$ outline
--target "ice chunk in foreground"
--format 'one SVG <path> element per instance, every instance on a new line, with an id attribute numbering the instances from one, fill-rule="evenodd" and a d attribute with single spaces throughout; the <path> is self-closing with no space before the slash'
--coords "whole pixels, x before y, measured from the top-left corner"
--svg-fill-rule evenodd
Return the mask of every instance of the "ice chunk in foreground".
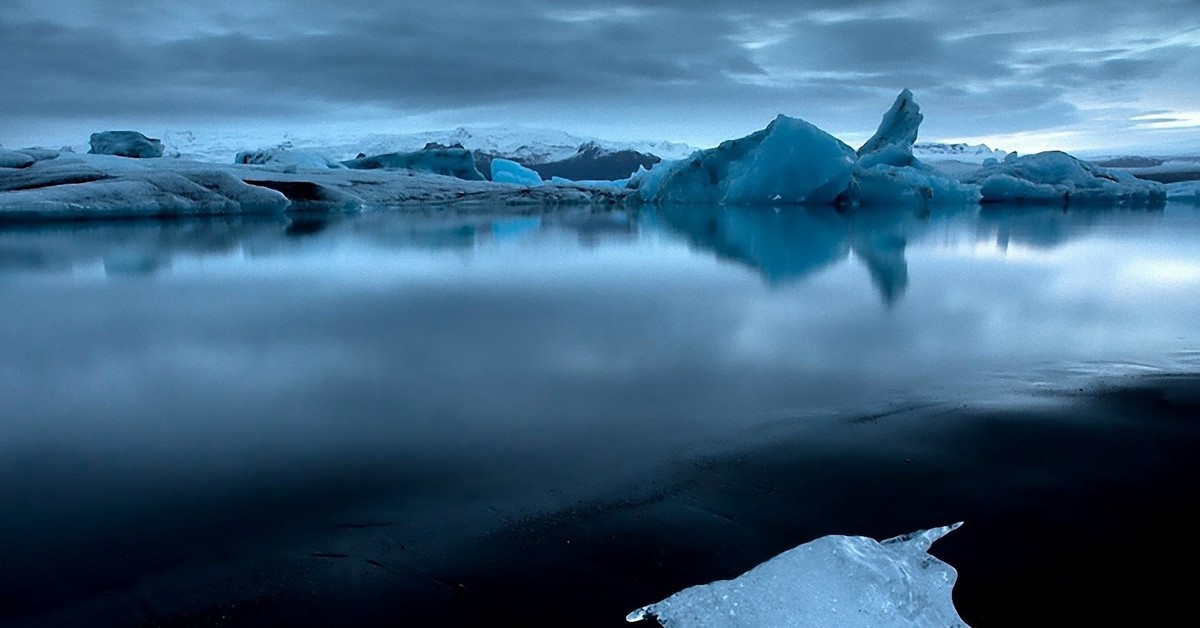
<path id="1" fill-rule="evenodd" d="M 724 142 L 715 148 L 696 152 L 688 159 L 675 162 L 661 162 L 648 171 L 634 175 L 632 180 L 644 201 L 665 203 L 753 205 L 758 204 L 830 204 L 848 187 L 857 155 L 849 146 L 806 121 L 780 115 L 764 129 L 745 137 Z"/>
<path id="2" fill-rule="evenodd" d="M 650 618 L 669 628 L 735 628 L 834 627 L 845 628 L 892 627 L 966 627 L 952 604 L 951 593 L 958 574 L 952 567 L 927 553 L 932 543 L 962 525 L 958 524 L 913 533 L 879 542 L 866 537 L 827 536 L 802 545 L 773 558 L 735 579 L 690 587 L 662 601 L 634 611 L 625 618 L 631 623 Z"/>
<path id="3" fill-rule="evenodd" d="M 876 132 L 857 152 L 860 167 L 868 168 L 877 164 L 884 164 L 900 167 L 911 165 L 913 161 L 913 145 L 917 139 L 919 127 L 924 118 L 910 90 L 904 89 L 898 96 L 892 106 L 884 115 Z"/>
<path id="4" fill-rule="evenodd" d="M 1002 162 L 987 165 L 964 179 L 979 185 L 983 202 L 1013 202 L 1067 204 L 1073 203 L 1105 204 L 1161 202 L 1166 199 L 1166 188 L 1160 183 L 1139 179 L 1128 173 L 1102 168 L 1057 150 L 1019 157 L 1011 155 Z"/>
<path id="5" fill-rule="evenodd" d="M 486 180 L 476 167 L 473 155 L 468 149 L 450 147 L 427 148 L 419 151 L 404 153 L 391 153 L 355 159 L 342 162 L 347 168 L 362 170 L 387 169 L 405 169 L 449 176 L 465 180 L 481 181 Z"/>
<path id="6" fill-rule="evenodd" d="M 134 131 L 107 131 L 91 134 L 89 154 L 111 155 L 134 158 L 157 158 L 163 155 L 164 150 L 161 140 L 149 138 L 141 133 Z"/>
<path id="7" fill-rule="evenodd" d="M 494 158 L 491 162 L 491 178 L 494 183 L 508 183 L 529 186 L 535 186 L 543 184 L 541 177 L 537 172 L 514 161 L 502 158 Z"/>

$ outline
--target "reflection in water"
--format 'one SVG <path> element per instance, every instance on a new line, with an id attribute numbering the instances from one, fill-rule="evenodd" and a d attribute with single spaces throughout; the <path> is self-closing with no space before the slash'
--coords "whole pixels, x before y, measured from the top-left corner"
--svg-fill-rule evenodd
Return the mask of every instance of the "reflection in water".
<path id="1" fill-rule="evenodd" d="M 230 587 L 259 588 L 256 559 L 271 564 L 283 589 L 352 564 L 314 561 L 312 555 L 354 555 L 355 576 L 391 587 L 395 574 L 362 561 L 415 571 L 444 558 L 444 549 L 468 537 L 482 538 L 500 524 L 606 496 L 628 497 L 630 484 L 652 492 L 665 466 L 696 453 L 831 417 L 855 416 L 902 427 L 888 410 L 976 400 L 1002 402 L 1045 385 L 1064 386 L 1118 363 L 1145 369 L 1178 367 L 1175 357 L 1200 348 L 1194 296 L 1200 285 L 1199 212 L 1169 207 L 1164 212 L 1061 212 L 1036 208 L 932 213 L 808 209 L 672 208 L 634 213 L 571 211 L 542 216 L 399 215 L 63 224 L 0 229 L 0 555 L 0 623 L 68 609 L 86 618 L 91 600 L 149 597 L 185 606 L 214 555 L 238 565 L 214 568 Z M 838 420 L 825 436 L 840 461 L 842 440 L 872 450 Z M 978 246 L 1001 235 L 1014 252 Z M 138 590 L 139 583 L 171 589 L 178 598 Z M 87 625 L 46 615 L 42 625 Z M 756 483 L 737 493 L 770 496 Z M 381 541 L 363 550 L 364 529 Z"/>
<path id="2" fill-rule="evenodd" d="M 993 241 L 1001 250 L 1007 250 L 1010 244 L 1018 244 L 1030 248 L 1051 249 L 1083 236 L 1100 225 L 1134 228 L 1162 218 L 1163 208 L 1113 208 L 1101 207 L 1082 210 L 1071 210 L 1060 208 L 1047 208 L 1035 209 L 1021 206 L 987 205 L 980 210 L 978 220 L 978 233 L 981 240 Z"/>
<path id="3" fill-rule="evenodd" d="M 1006 251 L 1012 243 L 1035 249 L 1051 249 L 1085 236 L 1099 226 L 1135 228 L 1161 218 L 1163 210 L 1097 209 L 1071 211 L 1055 208 L 991 205 L 981 209 L 967 208 L 935 212 L 906 210 L 837 210 L 829 208 L 768 208 L 677 206 L 630 212 L 568 212 L 547 216 L 407 216 L 390 213 L 336 216 L 248 217 L 3 226 L 0 230 L 0 272 L 35 272 L 68 273 L 94 267 L 109 276 L 150 275 L 171 269 L 173 259 L 237 255 L 259 258 L 286 255 L 320 243 L 356 243 L 391 249 L 440 250 L 471 250 L 549 233 L 573 233 L 580 244 L 588 246 L 659 231 L 681 235 L 696 249 L 755 270 L 772 289 L 794 284 L 852 257 L 862 261 L 884 304 L 894 305 L 909 286 L 909 266 L 904 252 L 911 243 L 926 237 L 934 224 L 958 230 L 956 237 L 972 236 Z"/>

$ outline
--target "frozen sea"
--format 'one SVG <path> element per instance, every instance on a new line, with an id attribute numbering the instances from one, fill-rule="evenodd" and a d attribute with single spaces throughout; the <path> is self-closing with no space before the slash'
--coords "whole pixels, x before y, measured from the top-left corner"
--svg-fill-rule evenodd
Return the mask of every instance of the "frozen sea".
<path id="1" fill-rule="evenodd" d="M 628 612 L 693 584 L 731 577 L 791 547 L 830 533 L 886 537 L 958 521 L 967 523 L 932 550 L 960 571 L 955 604 L 971 626 L 1165 620 L 1186 608 L 1196 581 L 1165 575 L 1175 566 L 1192 573 L 1200 461 L 1200 207 L 1171 204 L 1151 211 L 988 206 L 928 211 L 690 207 L 623 211 L 566 210 L 545 215 L 370 212 L 358 215 L 0 225 L 0 626 L 325 626 L 436 625 L 620 626 Z"/>

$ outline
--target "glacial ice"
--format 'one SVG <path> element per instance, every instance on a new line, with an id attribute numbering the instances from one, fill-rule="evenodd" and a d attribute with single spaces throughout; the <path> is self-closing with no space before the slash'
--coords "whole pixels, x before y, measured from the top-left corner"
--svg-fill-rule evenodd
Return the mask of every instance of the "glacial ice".
<path id="1" fill-rule="evenodd" d="M 923 116 L 910 91 L 905 88 L 884 115 L 876 132 L 857 152 L 858 156 L 851 185 L 839 200 L 839 204 L 854 205 L 915 204 L 956 204 L 973 203 L 979 201 L 979 191 L 973 186 L 965 185 L 946 173 L 922 163 L 914 157 L 913 150 Z"/>
<path id="2" fill-rule="evenodd" d="M 8 149 L 0 147 L 0 168 L 26 168 L 39 161 L 54 159 L 58 157 L 60 152 L 55 150 L 42 148 L 23 148 L 18 150 Z"/>
<path id="3" fill-rule="evenodd" d="M 543 183 L 541 177 L 537 172 L 511 160 L 500 158 L 494 158 L 491 162 L 491 181 L 498 183 L 507 183 L 528 186 L 537 186 Z"/>
<path id="4" fill-rule="evenodd" d="M 978 187 L 964 183 L 934 168 L 914 160 L 912 165 L 902 167 L 881 163 L 868 168 L 856 167 L 853 180 L 846 194 L 840 199 L 844 204 L 867 205 L 877 205 L 900 204 L 904 205 L 923 204 L 952 205 L 977 203 L 981 197 Z"/>
<path id="5" fill-rule="evenodd" d="M 284 147 L 239 152 L 235 157 L 234 162 L 239 164 L 264 165 L 287 172 L 293 172 L 303 169 L 340 169 L 345 167 L 315 151 L 296 150 Z"/>
<path id="6" fill-rule="evenodd" d="M 390 169 L 404 169 L 448 176 L 471 181 L 481 181 L 486 180 L 476 167 L 473 155 L 470 151 L 462 148 L 440 147 L 427 149 L 406 153 L 391 153 L 359 158 L 342 162 L 347 168 L 359 170 Z"/>
<path id="7" fill-rule="evenodd" d="M 1188 202 L 1194 203 L 1200 206 L 1200 181 L 1193 180 L 1173 183 L 1166 185 L 1166 194 L 1168 199 L 1173 201 Z"/>
<path id="8" fill-rule="evenodd" d="M 850 183 L 856 156 L 854 150 L 839 140 L 806 121 L 780 115 L 764 129 L 742 138 L 724 142 L 715 148 L 696 152 L 689 159 L 673 162 L 661 162 L 648 171 L 636 173 L 631 181 L 641 199 L 648 202 L 667 203 L 749 205 L 760 204 L 828 204 L 834 202 Z"/>
<path id="9" fill-rule="evenodd" d="M 227 171 L 215 168 L 166 169 L 125 166 L 109 161 L 120 158 L 89 156 L 89 159 L 65 158 L 38 162 L 24 169 L 0 174 L 0 219 L 108 217 L 113 216 L 151 216 L 269 212 L 281 211 L 290 203 L 281 192 L 247 184 Z"/>
<path id="10" fill-rule="evenodd" d="M 0 167 L 5 168 L 24 168 L 30 166 L 38 160 L 23 152 L 5 149 L 0 148 Z"/>
<path id="11" fill-rule="evenodd" d="M 981 202 L 1006 202 L 1048 204 L 1110 204 L 1160 202 L 1166 199 L 1166 188 L 1160 183 L 1142 180 L 1124 172 L 1103 168 L 1058 151 L 1050 151 L 1031 155 L 1019 156 L 1011 155 L 1002 162 L 988 164 L 973 174 L 964 177 L 964 181 L 980 186 Z"/>
<path id="12" fill-rule="evenodd" d="M 913 533 L 879 542 L 865 537 L 828 535 L 780 554 L 734 579 L 690 587 L 660 602 L 635 610 L 626 617 L 630 623 L 652 618 L 668 628 L 736 628 L 837 626 L 841 628 L 896 627 L 946 628 L 967 626 L 953 606 L 951 594 L 958 573 L 949 565 L 927 553 L 932 543 L 959 527 L 962 523 Z"/>
<path id="13" fill-rule="evenodd" d="M 897 98 L 890 109 L 885 113 L 875 134 L 857 150 L 858 165 L 864 169 L 879 164 L 901 167 L 910 165 L 914 162 L 913 149 L 923 117 L 910 90 L 904 89 Z"/>
<path id="14" fill-rule="evenodd" d="M 137 131 L 108 131 L 91 134 L 89 154 L 110 155 L 133 158 L 158 158 L 162 156 L 164 151 L 162 142 L 157 139 L 150 138 Z"/>

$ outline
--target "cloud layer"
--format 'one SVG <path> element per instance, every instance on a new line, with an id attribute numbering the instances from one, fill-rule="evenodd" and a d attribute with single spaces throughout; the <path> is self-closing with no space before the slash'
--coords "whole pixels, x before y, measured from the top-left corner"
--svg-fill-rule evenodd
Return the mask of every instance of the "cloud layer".
<path id="1" fill-rule="evenodd" d="M 193 7 L 159 0 L 117 8 L 102 0 L 7 0 L 13 6 L 0 14 L 0 110 L 0 143 L 47 133 L 83 132 L 89 124 L 132 124 L 149 128 L 281 126 L 399 130 L 421 124 L 508 123 L 557 126 L 592 134 L 672 138 L 704 144 L 753 130 L 779 111 L 804 117 L 852 140 L 866 135 L 898 89 L 912 87 L 929 113 L 925 137 L 988 137 L 1028 143 L 1039 135 L 1077 146 L 1098 145 L 1118 136 L 1135 143 L 1200 141 L 1200 125 L 1153 126 L 1137 116 L 1193 120 L 1200 101 L 1200 28 L 1192 26 L 1198 7 L 1194 0 L 1162 0 L 1134 5 L 1108 0 L 1039 2 L 811 1 L 788 7 L 757 0 L 709 11 L 680 0 L 643 0 L 638 3 L 524 0 L 500 4 L 469 2 L 265 1 L 250 8 L 225 0 Z"/>

